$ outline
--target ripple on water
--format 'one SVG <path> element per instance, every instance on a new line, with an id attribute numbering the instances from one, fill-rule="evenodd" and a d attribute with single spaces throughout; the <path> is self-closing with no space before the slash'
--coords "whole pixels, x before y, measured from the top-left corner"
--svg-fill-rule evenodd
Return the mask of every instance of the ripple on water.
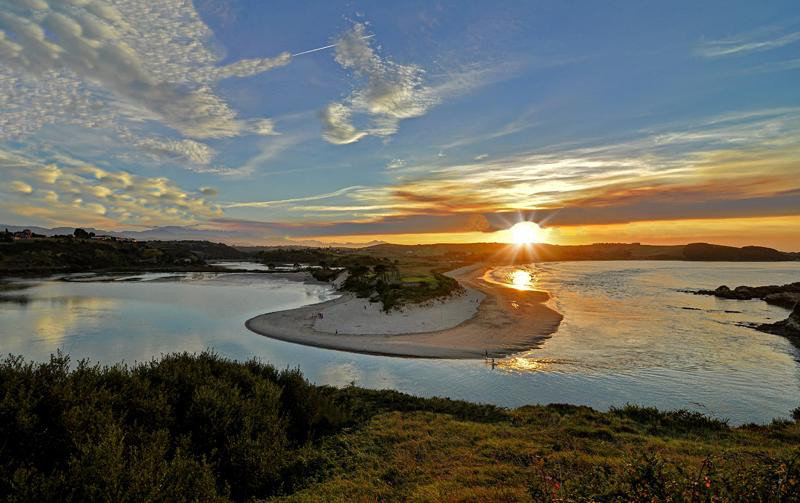
<path id="1" fill-rule="evenodd" d="M 107 363 L 150 359 L 166 352 L 213 349 L 226 356 L 244 360 L 257 357 L 281 368 L 297 367 L 317 383 L 343 385 L 351 382 L 368 387 L 396 389 L 424 396 L 444 396 L 509 406 L 554 402 L 584 404 L 600 408 L 631 402 L 664 408 L 689 408 L 736 422 L 764 422 L 786 414 L 800 403 L 798 352 L 788 340 L 740 326 L 745 323 L 786 318 L 786 311 L 759 301 L 741 302 L 694 295 L 680 290 L 744 284 L 776 284 L 800 281 L 797 264 L 745 264 L 662 262 L 565 262 L 492 269 L 484 280 L 548 291 L 555 308 L 565 316 L 558 330 L 542 347 L 488 364 L 482 361 L 413 360 L 351 354 L 291 344 L 255 335 L 243 327 L 244 320 L 266 312 L 298 307 L 335 297 L 329 287 L 290 282 L 260 274 L 187 274 L 177 278 L 142 274 L 136 281 L 39 281 L 25 290 L 0 295 L 26 295 L 26 302 L 0 302 L 0 349 L 42 361 L 58 348 L 69 352 L 75 360 L 85 357 Z"/>

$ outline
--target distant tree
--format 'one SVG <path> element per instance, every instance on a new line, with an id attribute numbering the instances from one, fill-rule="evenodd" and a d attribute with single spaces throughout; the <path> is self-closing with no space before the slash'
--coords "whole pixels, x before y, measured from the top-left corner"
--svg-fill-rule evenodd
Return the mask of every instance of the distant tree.
<path id="1" fill-rule="evenodd" d="M 389 267 L 393 282 L 399 282 L 400 280 L 399 265 L 399 261 L 395 260 Z"/>
<path id="2" fill-rule="evenodd" d="M 81 228 L 76 228 L 74 232 L 74 237 L 78 239 L 89 239 L 91 236 L 88 232 Z"/>
<path id="3" fill-rule="evenodd" d="M 377 264 L 373 266 L 373 271 L 376 277 L 380 279 L 381 281 L 385 282 L 386 280 L 387 267 L 386 265 L 381 263 L 382 264 Z"/>
<path id="4" fill-rule="evenodd" d="M 362 264 L 356 264 L 348 268 L 348 271 L 350 275 L 355 282 L 363 285 L 365 281 L 365 277 L 369 271 L 369 267 Z"/>

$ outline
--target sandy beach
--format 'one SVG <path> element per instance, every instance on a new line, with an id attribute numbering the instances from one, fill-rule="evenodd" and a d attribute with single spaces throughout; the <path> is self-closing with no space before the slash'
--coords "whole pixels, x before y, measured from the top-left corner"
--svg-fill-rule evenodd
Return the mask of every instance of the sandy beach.
<path id="1" fill-rule="evenodd" d="M 386 314 L 380 310 L 380 305 L 348 294 L 333 300 L 296 309 L 265 314 L 250 319 L 245 324 L 251 331 L 273 338 L 305 345 L 360 353 L 410 357 L 465 359 L 481 359 L 487 355 L 497 358 L 537 347 L 558 328 L 562 315 L 545 305 L 550 296 L 546 292 L 515 289 L 483 280 L 488 268 L 479 264 L 446 273 L 466 288 L 464 293 L 446 300 L 410 307 Z"/>

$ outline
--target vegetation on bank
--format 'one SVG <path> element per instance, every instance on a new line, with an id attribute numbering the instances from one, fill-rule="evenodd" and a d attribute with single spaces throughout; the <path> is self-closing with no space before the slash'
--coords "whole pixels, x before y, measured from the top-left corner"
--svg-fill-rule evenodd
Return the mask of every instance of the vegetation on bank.
<path id="1" fill-rule="evenodd" d="M 444 399 L 422 399 L 391 391 L 322 387 L 309 384 L 298 371 L 282 370 L 254 361 L 239 364 L 205 352 L 199 355 L 176 354 L 138 366 L 99 367 L 83 362 L 70 371 L 68 359 L 60 354 L 39 365 L 11 357 L 0 364 L 0 498 L 6 501 L 409 501 L 800 501 L 800 423 L 778 420 L 769 425 L 733 427 L 693 412 L 666 412 L 631 406 L 604 412 L 570 405 L 530 406 L 513 410 Z"/>
<path id="2" fill-rule="evenodd" d="M 77 228 L 74 235 L 42 237 L 0 243 L 0 276 L 20 275 L 25 276 L 72 272 L 168 270 L 172 271 L 195 270 L 216 270 L 205 262 L 212 259 L 241 259 L 247 255 L 225 244 L 194 241 L 137 242 L 93 239 L 86 231 Z"/>
<path id="3" fill-rule="evenodd" d="M 312 275 L 319 281 L 333 281 L 344 268 L 349 276 L 340 288 L 354 293 L 359 297 L 368 298 L 374 302 L 380 302 L 385 312 L 407 304 L 420 303 L 449 296 L 463 289 L 457 282 L 441 273 L 465 264 L 457 261 L 453 262 L 439 257 L 425 258 L 398 256 L 387 257 L 371 255 L 364 250 L 308 248 L 277 248 L 270 250 L 263 250 L 256 253 L 258 260 L 266 265 L 289 264 L 319 266 L 319 269 L 312 270 Z"/>
<path id="4" fill-rule="evenodd" d="M 380 302 L 384 311 L 390 311 L 408 304 L 416 304 L 447 297 L 464 290 L 458 282 L 432 268 L 422 273 L 416 271 L 417 276 L 404 276 L 398 261 L 386 264 L 380 263 L 370 268 L 360 265 L 348 268 L 348 277 L 342 286 L 343 290 L 354 292 L 359 297 L 368 298 L 374 302 Z"/>

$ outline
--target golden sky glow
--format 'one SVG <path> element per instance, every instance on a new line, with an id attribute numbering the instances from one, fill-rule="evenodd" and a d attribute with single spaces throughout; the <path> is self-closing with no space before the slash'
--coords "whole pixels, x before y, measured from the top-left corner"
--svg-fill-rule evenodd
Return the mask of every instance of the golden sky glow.
<path id="1" fill-rule="evenodd" d="M 800 250 L 800 126 L 794 21 L 748 26 L 730 12 L 717 12 L 713 21 L 682 24 L 654 38 L 664 19 L 644 16 L 631 23 L 614 13 L 602 24 L 563 5 L 573 21 L 584 23 L 577 38 L 567 30 L 516 29 L 520 26 L 557 26 L 564 16 L 515 2 L 500 9 L 474 2 L 475 10 L 446 1 L 435 15 L 407 5 L 408 18 L 378 7 L 368 14 L 346 2 L 333 2 L 313 21 L 313 38 L 306 29 L 311 12 L 286 4 L 301 25 L 281 20 L 265 2 L 243 2 L 240 19 L 220 19 L 214 2 L 94 0 L 90 2 L 0 0 L 8 13 L 0 29 L 0 46 L 0 225 L 94 227 L 100 230 L 149 232 L 149 238 L 214 240 L 242 244 L 272 244 L 489 242 L 585 244 L 598 241 L 668 243 L 702 241 Z M 439 30 L 401 20 L 438 16 Z M 774 8 L 774 19 L 791 19 L 791 9 Z M 536 222 L 542 229 L 514 227 L 520 221 Z"/>
<path id="2" fill-rule="evenodd" d="M 800 216 L 785 216 L 726 219 L 702 219 L 659 221 L 647 221 L 631 223 L 602 225 L 566 226 L 541 229 L 542 237 L 539 242 L 554 244 L 571 245 L 588 244 L 600 242 L 640 242 L 644 244 L 671 245 L 702 241 L 733 246 L 743 246 L 755 243 L 789 251 L 800 250 L 799 238 Z M 365 243 L 373 241 L 385 241 L 397 244 L 419 244 L 483 242 L 513 243 L 509 229 L 495 232 L 405 234 L 321 236 L 313 239 L 326 239 L 338 242 Z"/>

